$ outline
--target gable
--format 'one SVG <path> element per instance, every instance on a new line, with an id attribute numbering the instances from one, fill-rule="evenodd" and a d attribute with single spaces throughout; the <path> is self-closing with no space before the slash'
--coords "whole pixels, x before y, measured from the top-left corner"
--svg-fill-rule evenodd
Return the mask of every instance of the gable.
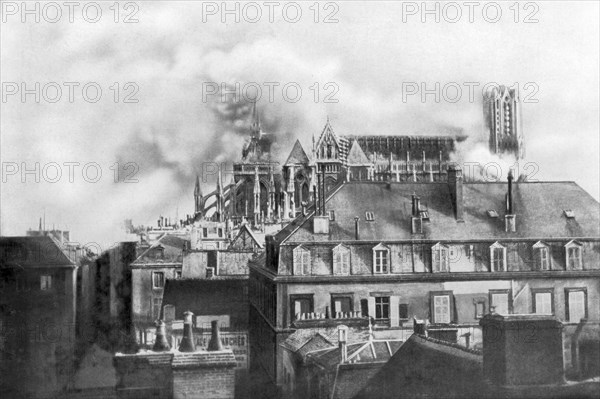
<path id="1" fill-rule="evenodd" d="M 309 160 L 299 140 L 296 140 L 293 148 L 289 155 L 285 165 L 300 164 L 304 165 L 309 163 Z"/>

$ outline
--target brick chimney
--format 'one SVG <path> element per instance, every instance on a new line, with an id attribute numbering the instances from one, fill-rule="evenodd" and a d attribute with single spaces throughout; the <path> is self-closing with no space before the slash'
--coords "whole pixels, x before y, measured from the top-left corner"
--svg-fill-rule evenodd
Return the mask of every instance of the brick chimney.
<path id="1" fill-rule="evenodd" d="M 513 174 L 511 168 L 508 175 L 508 190 L 506 196 L 506 203 L 505 226 L 505 232 L 516 232 L 516 220 L 514 212 L 513 195 Z"/>
<path id="2" fill-rule="evenodd" d="M 454 209 L 455 217 L 458 222 L 463 222 L 463 211 L 464 207 L 463 200 L 463 176 L 461 167 L 457 164 L 449 164 L 447 169 L 448 177 L 448 185 L 453 208 Z"/>
<path id="3" fill-rule="evenodd" d="M 195 346 L 193 334 L 193 325 L 192 321 L 193 313 L 190 311 L 185 311 L 184 315 L 183 336 L 180 345 L 178 349 L 181 352 L 195 352 Z"/>
<path id="4" fill-rule="evenodd" d="M 547 315 L 510 315 L 488 314 L 480 322 L 483 334 L 483 368 L 484 376 L 488 382 L 496 386 L 508 388 L 522 386 L 549 385 L 558 385 L 564 382 L 562 323 L 553 316 Z"/>

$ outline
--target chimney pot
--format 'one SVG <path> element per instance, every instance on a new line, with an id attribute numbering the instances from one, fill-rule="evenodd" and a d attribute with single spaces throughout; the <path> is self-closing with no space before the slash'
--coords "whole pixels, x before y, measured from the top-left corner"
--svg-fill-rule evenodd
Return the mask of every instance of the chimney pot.
<path id="1" fill-rule="evenodd" d="M 463 178 L 462 171 L 461 167 L 457 164 L 449 164 L 447 169 L 448 175 L 448 185 L 451 199 L 453 207 L 455 212 L 455 216 L 457 221 L 463 221 L 463 210 L 464 206 L 463 201 Z"/>
<path id="2" fill-rule="evenodd" d="M 218 320 L 213 320 L 211 323 L 211 338 L 208 345 L 207 350 L 208 351 L 222 351 L 223 349 L 222 343 L 220 335 L 220 330 L 218 324 Z"/>
<path id="3" fill-rule="evenodd" d="M 360 218 L 359 217 L 355 217 L 354 219 L 355 223 L 355 240 L 359 240 L 360 238 L 359 222 Z"/>
<path id="4" fill-rule="evenodd" d="M 195 345 L 193 335 L 193 328 L 192 321 L 193 313 L 190 311 L 186 311 L 184 314 L 184 322 L 183 337 L 181 341 L 180 345 L 178 349 L 181 352 L 195 352 Z"/>
<path id="5" fill-rule="evenodd" d="M 156 324 L 157 327 L 156 331 L 156 335 L 155 342 L 153 347 L 153 351 L 160 352 L 171 350 L 170 349 L 166 335 L 165 323 L 161 320 L 158 320 Z"/>
<path id="6" fill-rule="evenodd" d="M 347 360 L 347 341 L 348 327 L 344 325 L 340 325 L 339 327 L 338 325 L 338 337 L 339 347 L 340 351 L 341 363 L 345 363 Z"/>

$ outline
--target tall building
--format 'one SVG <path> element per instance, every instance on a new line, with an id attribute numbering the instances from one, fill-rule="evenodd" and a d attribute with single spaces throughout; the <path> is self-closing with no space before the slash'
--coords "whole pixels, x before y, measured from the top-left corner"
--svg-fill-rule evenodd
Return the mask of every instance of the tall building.
<path id="1" fill-rule="evenodd" d="M 568 369 L 571 356 L 571 337 L 581 319 L 600 313 L 600 219 L 598 202 L 573 182 L 514 182 L 511 175 L 507 182 L 464 182 L 460 168 L 449 167 L 447 182 L 418 182 L 348 181 L 329 192 L 323 204 L 308 209 L 275 235 L 266 237 L 266 252 L 250 262 L 249 296 L 250 300 L 251 360 L 257 370 L 263 370 L 283 392 L 289 383 L 282 345 L 293 332 L 301 329 L 320 328 L 341 323 L 350 326 L 364 324 L 368 318 L 374 320 L 374 330 L 389 330 L 402 336 L 407 329 L 412 333 L 413 319 L 428 320 L 430 335 L 466 346 L 481 346 L 479 319 L 488 313 L 509 314 L 552 314 L 565 323 L 565 362 Z"/>
<path id="2" fill-rule="evenodd" d="M 486 127 L 489 131 L 489 145 L 490 151 L 494 154 L 510 154 L 518 160 L 524 158 L 525 154 L 525 149 L 522 128 L 520 99 L 517 90 L 504 86 L 498 86 L 485 93 L 483 102 L 484 112 L 484 116 Z"/>
<path id="3" fill-rule="evenodd" d="M 0 370 L 2 377 L 0 381 L 0 396 L 15 398 L 57 397 L 63 395 L 70 386 L 74 372 L 76 343 L 77 277 L 77 265 L 63 251 L 59 242 L 50 235 L 21 237 L 0 237 L 0 284 L 2 291 L 0 298 Z"/>

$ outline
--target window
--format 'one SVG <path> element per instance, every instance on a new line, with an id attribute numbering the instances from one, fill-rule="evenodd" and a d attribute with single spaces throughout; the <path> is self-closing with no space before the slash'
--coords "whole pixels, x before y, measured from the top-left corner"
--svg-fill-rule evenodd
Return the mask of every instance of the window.
<path id="1" fill-rule="evenodd" d="M 566 304 L 565 308 L 566 310 L 565 319 L 569 322 L 574 323 L 578 323 L 584 318 L 588 318 L 587 311 L 587 292 L 586 288 L 565 288 L 565 298 Z"/>
<path id="2" fill-rule="evenodd" d="M 431 293 L 432 301 L 432 318 L 433 323 L 438 324 L 447 324 L 451 322 L 452 318 L 452 312 L 451 305 L 452 295 L 449 291 L 449 293 Z"/>
<path id="3" fill-rule="evenodd" d="M 181 279 L 182 275 L 182 272 L 180 271 L 175 271 L 175 279 Z"/>
<path id="4" fill-rule="evenodd" d="M 303 319 L 305 314 L 313 312 L 313 295 L 294 295 L 290 297 L 291 305 L 291 312 L 293 316 L 292 319 L 295 320 Z"/>
<path id="5" fill-rule="evenodd" d="M 361 299 L 360 302 L 361 311 L 361 315 L 364 317 L 368 317 L 369 315 L 369 311 L 368 300 L 366 299 Z"/>
<path id="6" fill-rule="evenodd" d="M 202 228 L 203 236 L 203 237 L 207 238 L 205 237 L 208 237 L 208 229 L 206 228 Z"/>
<path id="7" fill-rule="evenodd" d="M 485 314 L 485 300 L 481 299 L 477 299 L 479 300 L 474 300 L 475 314 L 475 319 L 479 319 L 483 317 Z"/>
<path id="8" fill-rule="evenodd" d="M 374 273 L 388 273 L 389 267 L 389 249 L 381 244 L 378 244 L 373 250 Z"/>
<path id="9" fill-rule="evenodd" d="M 336 318 L 340 317 L 344 317 L 343 315 L 344 313 L 353 312 L 353 298 L 351 294 L 331 294 L 331 302 L 332 316 Z"/>
<path id="10" fill-rule="evenodd" d="M 540 270 L 550 270 L 551 268 L 550 248 L 543 242 L 539 241 L 533 245 L 535 266 Z"/>
<path id="11" fill-rule="evenodd" d="M 400 304 L 399 305 L 399 319 L 403 320 L 407 320 L 409 318 L 408 314 L 409 314 L 408 308 L 408 304 L 406 303 L 402 303 Z"/>
<path id="12" fill-rule="evenodd" d="M 432 268 L 433 272 L 449 272 L 449 252 L 447 247 L 438 243 L 432 247 Z"/>
<path id="13" fill-rule="evenodd" d="M 350 250 L 345 246 L 341 244 L 333 248 L 333 271 L 334 275 L 348 275 L 350 270 Z"/>
<path id="14" fill-rule="evenodd" d="M 156 320 L 160 318 L 161 300 L 161 298 L 153 298 L 152 307 L 152 314 L 154 319 Z"/>
<path id="15" fill-rule="evenodd" d="M 538 314 L 553 314 L 554 312 L 553 293 L 553 289 L 549 288 L 550 289 L 532 289 L 532 295 L 533 313 Z"/>
<path id="16" fill-rule="evenodd" d="M 218 228 L 218 237 L 221 238 L 223 237 L 223 230 L 222 228 Z"/>
<path id="17" fill-rule="evenodd" d="M 495 272 L 504 271 L 506 270 L 506 248 L 501 245 L 497 242 L 490 247 L 491 267 L 491 271 Z"/>
<path id="18" fill-rule="evenodd" d="M 293 275 L 310 275 L 310 265 L 311 259 L 310 250 L 300 245 L 293 250 Z"/>
<path id="19" fill-rule="evenodd" d="M 164 284 L 165 282 L 164 277 L 164 273 L 162 272 L 153 272 L 152 274 L 152 278 L 153 288 L 157 289 L 161 289 L 164 288 Z"/>
<path id="20" fill-rule="evenodd" d="M 367 211 L 366 213 L 365 211 L 365 220 L 368 221 L 374 221 L 374 213 L 372 212 Z"/>
<path id="21" fill-rule="evenodd" d="M 489 294 L 490 308 L 490 312 L 503 315 L 506 315 L 510 313 L 510 290 L 490 290 Z"/>
<path id="22" fill-rule="evenodd" d="M 329 210 L 329 217 L 330 221 L 335 221 L 335 211 L 333 210 Z"/>
<path id="23" fill-rule="evenodd" d="M 582 262 L 581 251 L 582 245 L 575 241 L 571 241 L 565 245 L 566 253 L 566 264 L 568 270 L 578 270 L 582 268 Z"/>
<path id="24" fill-rule="evenodd" d="M 378 319 L 389 319 L 390 299 L 389 297 L 385 296 L 378 296 L 380 297 L 375 297 L 375 318 Z"/>
<path id="25" fill-rule="evenodd" d="M 40 276 L 40 289 L 43 290 L 51 290 L 52 288 L 52 276 L 48 275 L 44 275 Z"/>

